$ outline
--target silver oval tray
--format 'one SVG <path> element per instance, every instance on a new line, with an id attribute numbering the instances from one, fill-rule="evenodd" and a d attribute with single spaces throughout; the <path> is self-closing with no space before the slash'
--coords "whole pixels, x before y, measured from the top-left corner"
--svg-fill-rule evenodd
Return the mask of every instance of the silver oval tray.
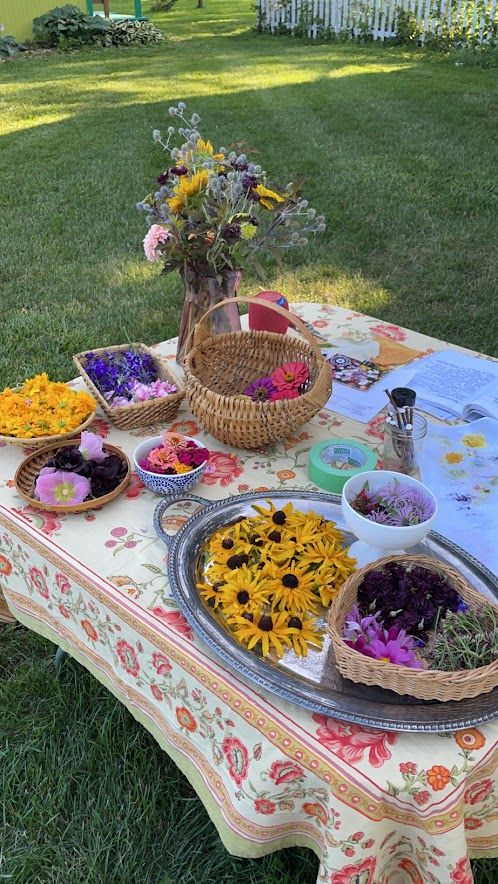
<path id="1" fill-rule="evenodd" d="M 310 710 L 365 726 L 377 727 L 388 730 L 430 732 L 453 730 L 477 725 L 498 717 L 498 689 L 472 699 L 453 702 L 423 701 L 379 688 L 360 685 L 344 679 L 337 670 L 328 637 L 321 651 L 310 651 L 307 658 L 300 658 L 289 650 L 278 663 L 261 657 L 242 646 L 213 614 L 197 593 L 196 585 L 201 550 L 208 537 L 218 529 L 243 517 L 254 514 L 252 503 L 263 503 L 269 499 L 289 502 L 302 511 L 313 510 L 334 521 L 350 541 L 354 539 L 344 526 L 339 496 L 320 492 L 274 490 L 263 493 L 248 493 L 212 503 L 194 495 L 185 495 L 161 500 L 154 514 L 154 526 L 158 536 L 169 546 L 168 575 L 174 599 L 195 631 L 226 664 L 258 686 Z M 484 595 L 498 602 L 498 578 L 462 549 L 435 532 L 431 532 L 424 542 L 413 548 L 414 552 L 423 552 L 453 565 Z M 195 502 L 201 507 L 183 526 L 173 538 L 163 529 L 163 518 L 169 508 L 181 501 Z"/>

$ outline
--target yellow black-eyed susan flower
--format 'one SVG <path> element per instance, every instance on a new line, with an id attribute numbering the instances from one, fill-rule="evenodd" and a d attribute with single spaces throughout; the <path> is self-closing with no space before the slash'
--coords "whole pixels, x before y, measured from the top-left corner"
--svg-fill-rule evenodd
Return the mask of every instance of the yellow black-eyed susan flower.
<path id="1" fill-rule="evenodd" d="M 272 594 L 272 602 L 277 608 L 303 612 L 315 609 L 317 605 L 317 599 L 314 593 L 315 581 L 314 575 L 301 565 L 292 561 L 284 567 L 275 566 L 268 566 L 271 577 L 269 584 Z"/>
<path id="2" fill-rule="evenodd" d="M 269 582 L 262 572 L 244 565 L 240 568 L 231 572 L 221 590 L 222 603 L 224 612 L 229 616 L 242 614 L 246 611 L 252 612 L 261 608 L 267 603 L 270 595 Z"/>
<path id="3" fill-rule="evenodd" d="M 287 625 L 289 627 L 291 644 L 294 651 L 298 656 L 307 656 L 308 652 L 308 646 L 310 645 L 320 649 L 323 643 L 323 633 L 316 631 L 316 623 L 315 619 L 299 613 L 289 612 L 289 617 Z"/>
<path id="4" fill-rule="evenodd" d="M 288 612 L 281 612 L 261 610 L 253 615 L 253 621 L 246 619 L 242 616 L 233 617 L 233 628 L 238 639 L 250 649 L 255 648 L 260 644 L 263 655 L 267 656 L 272 648 L 279 658 L 284 654 L 284 645 L 289 647 L 291 643 L 289 629 L 287 625 Z"/>

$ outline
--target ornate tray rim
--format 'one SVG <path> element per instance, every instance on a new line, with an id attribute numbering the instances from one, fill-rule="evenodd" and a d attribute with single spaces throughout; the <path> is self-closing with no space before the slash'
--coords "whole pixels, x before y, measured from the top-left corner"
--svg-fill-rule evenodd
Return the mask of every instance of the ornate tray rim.
<path id="1" fill-rule="evenodd" d="M 168 562 L 168 575 L 174 599 L 194 630 L 214 653 L 238 675 L 242 675 L 252 683 L 288 701 L 311 711 L 359 725 L 401 732 L 446 732 L 475 726 L 498 718 L 498 687 L 490 693 L 468 700 L 444 703 L 435 701 L 425 706 L 399 702 L 390 704 L 357 697 L 349 697 L 349 704 L 362 706 L 363 712 L 343 707 L 343 702 L 350 695 L 328 689 L 305 679 L 289 669 L 279 668 L 259 657 L 239 644 L 199 603 L 195 590 L 191 587 L 186 590 L 178 576 L 178 552 L 195 525 L 207 515 L 220 513 L 242 503 L 261 502 L 270 499 L 298 499 L 340 505 L 341 496 L 317 491 L 271 489 L 265 492 L 251 492 L 213 501 L 188 493 L 166 498 L 157 505 L 152 522 L 157 535 L 169 547 Z M 493 587 L 498 600 L 498 577 L 470 554 L 437 532 L 431 531 L 428 538 L 457 557 L 468 567 L 477 572 L 482 580 Z M 164 511 L 176 503 L 187 500 L 200 504 L 200 509 L 194 513 L 174 536 L 167 535 L 162 529 L 161 520 Z M 480 700 L 484 701 L 495 698 L 494 706 L 477 714 L 468 709 Z M 407 716 L 409 709 L 427 709 L 431 711 L 431 720 L 417 719 L 416 712 Z M 435 710 L 449 713 L 447 717 L 433 718 Z M 382 716 L 382 710 L 392 710 L 387 719 Z M 398 710 L 398 721 L 393 710 Z"/>

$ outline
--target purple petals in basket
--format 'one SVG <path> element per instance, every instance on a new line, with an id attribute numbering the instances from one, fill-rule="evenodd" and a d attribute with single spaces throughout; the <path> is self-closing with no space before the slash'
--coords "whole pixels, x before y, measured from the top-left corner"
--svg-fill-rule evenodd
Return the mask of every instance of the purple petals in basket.
<path id="1" fill-rule="evenodd" d="M 170 382 L 159 379 L 153 358 L 150 354 L 134 350 L 110 351 L 98 354 L 91 352 L 85 354 L 85 371 L 90 379 L 104 397 L 114 407 L 119 407 L 136 402 L 142 402 L 150 399 L 161 398 L 177 391 L 176 386 Z"/>
<path id="2" fill-rule="evenodd" d="M 392 625 L 389 629 L 384 628 L 384 621 L 378 619 L 380 616 L 379 612 L 363 617 L 359 614 L 358 606 L 354 606 L 349 613 L 343 628 L 343 637 L 346 644 L 350 647 L 366 656 L 383 661 L 416 668 L 421 668 L 422 664 L 415 654 L 418 642 L 414 636 L 407 634 L 405 630 Z"/>
<path id="3" fill-rule="evenodd" d="M 105 454 L 102 449 L 102 439 L 93 433 L 83 432 L 79 447 L 74 446 L 62 448 L 50 459 L 40 471 L 35 483 L 35 495 L 42 503 L 54 506 L 78 505 L 89 499 L 97 499 L 112 492 L 122 481 L 127 471 L 126 464 L 115 454 Z"/>

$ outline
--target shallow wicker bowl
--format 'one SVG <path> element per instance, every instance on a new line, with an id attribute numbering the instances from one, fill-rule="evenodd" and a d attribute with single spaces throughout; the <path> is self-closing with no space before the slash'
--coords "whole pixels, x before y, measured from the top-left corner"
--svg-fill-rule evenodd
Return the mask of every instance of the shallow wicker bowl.
<path id="1" fill-rule="evenodd" d="M 279 313 L 300 332 L 301 338 L 265 331 L 240 331 L 210 336 L 206 326 L 207 317 L 215 310 L 234 302 L 251 303 L 253 299 L 239 297 L 222 301 L 206 312 L 193 331 L 193 346 L 184 360 L 186 396 L 193 415 L 206 432 L 228 445 L 254 450 L 290 436 L 324 407 L 330 395 L 332 383 L 332 370 L 300 318 L 267 301 L 264 308 Z M 309 371 L 309 378 L 301 395 L 295 399 L 265 402 L 255 402 L 243 394 L 244 389 L 256 379 L 269 375 L 282 364 L 296 361 L 305 363 Z"/>
<path id="2" fill-rule="evenodd" d="M 164 495 L 172 495 L 189 491 L 200 481 L 207 465 L 207 460 L 201 465 L 187 473 L 176 475 L 167 475 L 150 472 L 140 467 L 140 461 L 147 457 L 150 451 L 162 442 L 162 435 L 144 440 L 136 449 L 133 456 L 134 468 L 140 479 L 153 493 Z M 186 436 L 185 438 L 196 443 L 199 448 L 200 443 L 193 437 Z"/>
<path id="3" fill-rule="evenodd" d="M 153 350 L 142 343 L 136 343 L 112 346 L 85 351 L 72 357 L 81 376 L 92 394 L 97 400 L 102 410 L 106 415 L 119 429 L 126 430 L 159 423 L 167 423 L 175 417 L 185 393 L 183 385 L 164 359 Z M 156 369 L 158 379 L 169 382 L 176 385 L 177 392 L 160 398 L 133 403 L 119 407 L 112 407 L 93 383 L 87 374 L 85 369 L 87 352 L 91 352 L 98 355 L 108 352 L 118 352 L 131 349 L 148 354 L 153 358 Z"/>
<path id="4" fill-rule="evenodd" d="M 498 606 L 472 588 L 459 572 L 449 565 L 425 555 L 407 554 L 396 556 L 387 556 L 358 570 L 349 577 L 332 603 L 329 613 L 328 626 L 337 666 L 342 676 L 354 682 L 386 688 L 400 695 L 407 694 L 424 700 L 454 701 L 471 698 L 492 691 L 498 684 L 498 660 L 477 669 L 448 672 L 436 670 L 419 670 L 370 658 L 344 644 L 341 633 L 347 615 L 356 602 L 359 586 L 368 571 L 381 569 L 383 565 L 393 561 L 402 564 L 414 564 L 443 574 L 465 601 L 474 607 L 487 603 L 492 604 L 498 617 Z"/>
<path id="5" fill-rule="evenodd" d="M 37 509 L 57 513 L 78 513 L 93 509 L 100 508 L 114 499 L 125 489 L 129 482 L 131 474 L 130 463 L 125 453 L 120 449 L 112 445 L 104 444 L 103 451 L 107 454 L 117 454 L 126 465 L 127 471 L 121 483 L 111 492 L 99 498 L 88 500 L 80 504 L 70 505 L 56 505 L 44 504 L 34 496 L 35 481 L 40 471 L 55 454 L 62 449 L 75 445 L 75 440 L 68 440 L 61 443 L 55 443 L 33 453 L 26 458 L 17 469 L 14 481 L 17 492 L 30 504 Z"/>
<path id="6" fill-rule="evenodd" d="M 78 426 L 68 433 L 63 434 L 43 436 L 31 438 L 20 438 L 4 435 L 0 435 L 0 441 L 8 444 L 38 449 L 49 444 L 62 442 L 66 440 L 71 440 L 80 435 L 82 431 L 86 429 L 93 421 L 96 415 L 96 409 L 94 409 L 90 415 Z"/>

